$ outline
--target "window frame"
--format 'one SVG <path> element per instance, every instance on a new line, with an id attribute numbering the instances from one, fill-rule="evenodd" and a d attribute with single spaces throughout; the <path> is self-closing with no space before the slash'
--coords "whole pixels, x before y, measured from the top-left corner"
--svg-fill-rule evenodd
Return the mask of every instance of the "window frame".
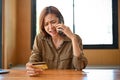
<path id="1" fill-rule="evenodd" d="M 113 44 L 107 44 L 93 45 L 83 45 L 83 48 L 86 49 L 118 49 L 118 0 L 112 0 L 112 15 L 113 21 L 112 19 L 113 23 L 112 27 L 113 37 Z M 36 33 L 36 0 L 31 0 L 31 48 L 34 42 L 34 40 Z"/>

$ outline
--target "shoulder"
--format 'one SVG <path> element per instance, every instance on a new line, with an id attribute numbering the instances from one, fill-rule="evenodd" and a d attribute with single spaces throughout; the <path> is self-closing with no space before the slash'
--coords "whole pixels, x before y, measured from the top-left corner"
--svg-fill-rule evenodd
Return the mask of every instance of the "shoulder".
<path id="1" fill-rule="evenodd" d="M 40 33 L 36 34 L 35 38 L 38 39 L 42 40 L 42 39 L 46 38 L 41 34 Z"/>
<path id="2" fill-rule="evenodd" d="M 36 37 L 42 38 L 43 36 L 43 35 L 39 33 L 35 35 L 37 36 Z"/>
<path id="3" fill-rule="evenodd" d="M 35 38 L 37 41 L 46 41 L 52 38 L 50 37 L 46 37 L 39 33 L 38 33 Z"/>

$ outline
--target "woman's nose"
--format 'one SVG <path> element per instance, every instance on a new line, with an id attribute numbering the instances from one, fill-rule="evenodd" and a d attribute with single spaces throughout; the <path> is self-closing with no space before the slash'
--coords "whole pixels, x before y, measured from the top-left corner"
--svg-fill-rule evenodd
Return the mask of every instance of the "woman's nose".
<path id="1" fill-rule="evenodd" d="M 54 26 L 54 25 L 50 23 L 49 26 L 49 28 L 53 28 Z"/>

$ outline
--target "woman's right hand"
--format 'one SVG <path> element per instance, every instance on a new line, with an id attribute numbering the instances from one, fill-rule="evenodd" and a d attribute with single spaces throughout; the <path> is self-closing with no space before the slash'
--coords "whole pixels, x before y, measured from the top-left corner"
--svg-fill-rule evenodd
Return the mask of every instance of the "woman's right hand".
<path id="1" fill-rule="evenodd" d="M 32 63 L 27 63 L 26 66 L 27 74 L 30 76 L 37 76 L 42 73 L 43 70 L 39 68 L 35 68 L 33 64 L 32 66 Z"/>

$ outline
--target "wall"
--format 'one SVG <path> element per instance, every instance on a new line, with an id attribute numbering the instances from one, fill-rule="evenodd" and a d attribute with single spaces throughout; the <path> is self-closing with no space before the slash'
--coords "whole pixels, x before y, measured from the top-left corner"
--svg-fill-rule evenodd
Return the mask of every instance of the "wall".
<path id="1" fill-rule="evenodd" d="M 16 48 L 17 58 L 18 59 L 17 62 L 19 64 L 23 64 L 27 63 L 29 55 L 30 55 L 31 50 L 31 46 L 30 45 L 31 41 L 30 38 L 31 40 L 30 34 L 31 36 L 30 30 L 31 32 L 31 5 L 30 7 L 31 3 L 30 1 L 32 0 L 17 0 L 17 29 L 16 36 L 17 34 L 16 39 L 17 43 L 16 41 L 17 50 Z"/>
<path id="2" fill-rule="evenodd" d="M 5 58 L 5 62 L 8 64 L 12 62 L 13 62 L 13 64 L 25 64 L 28 60 L 29 57 L 31 53 L 31 46 L 30 48 L 31 43 L 30 38 L 31 40 L 31 13 L 31 0 L 29 0 L 4 0 L 8 2 L 4 4 L 6 4 L 7 10 L 5 7 L 6 12 L 5 15 L 5 19 L 4 28 L 5 26 L 4 33 L 4 43 L 5 47 L 4 52 L 6 54 Z M 90 65 L 120 65 L 120 48 L 119 49 L 84 49 L 85 56 L 88 58 L 89 64 Z M 117 41 L 120 41 L 120 1 L 118 0 L 119 2 L 119 28 L 119 35 L 118 33 L 119 40 Z M 12 56 L 10 55 L 14 54 L 14 56 Z M 119 47 L 120 47 L 120 43 L 119 42 Z M 11 3 L 11 5 L 9 4 L 7 3 Z M 12 61 L 11 56 L 13 59 Z M 11 1 L 12 1 L 14 2 L 12 3 Z M 16 24 L 15 24 L 14 22 L 16 22 Z M 16 9 L 15 7 L 16 5 Z M 9 15 L 8 13 L 9 11 Z M 14 16 L 16 15 L 16 17 Z M 12 17 L 10 17 L 11 15 Z M 12 20 L 10 19 L 12 18 Z M 16 25 L 16 27 L 14 26 Z M 8 56 L 9 54 L 9 58 Z M 16 11 L 16 14 L 15 13 Z"/>
<path id="3" fill-rule="evenodd" d="M 16 0 L 3 0 L 3 52 L 4 60 L 3 58 L 4 63 L 4 67 L 7 68 L 9 68 L 7 67 L 11 64 L 16 64 L 16 52 L 15 54 L 16 50 Z"/>

